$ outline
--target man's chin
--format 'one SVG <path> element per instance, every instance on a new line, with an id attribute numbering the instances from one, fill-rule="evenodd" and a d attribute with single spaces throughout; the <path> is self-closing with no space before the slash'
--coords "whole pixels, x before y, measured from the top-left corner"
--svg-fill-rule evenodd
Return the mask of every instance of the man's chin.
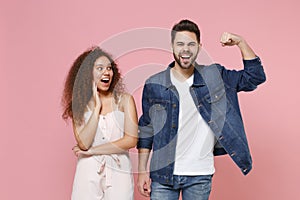
<path id="1" fill-rule="evenodd" d="M 184 69 L 188 69 L 192 67 L 192 64 L 190 63 L 185 64 L 181 63 L 180 62 L 180 67 Z"/>
<path id="2" fill-rule="evenodd" d="M 187 62 L 186 64 L 184 63 L 183 62 L 180 58 L 177 57 L 173 54 L 175 60 L 180 67 L 180 68 L 185 69 L 189 69 L 194 65 L 192 63 L 194 62 Z M 193 61 L 192 59 L 191 61 Z"/>

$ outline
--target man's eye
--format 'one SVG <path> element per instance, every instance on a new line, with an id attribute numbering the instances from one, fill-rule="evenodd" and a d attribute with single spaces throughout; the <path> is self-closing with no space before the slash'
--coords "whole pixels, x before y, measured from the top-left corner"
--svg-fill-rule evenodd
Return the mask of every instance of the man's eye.
<path id="1" fill-rule="evenodd" d="M 177 43 L 177 46 L 183 46 L 183 43 Z"/>
<path id="2" fill-rule="evenodd" d="M 195 43 L 191 43 L 190 42 L 189 46 L 193 47 L 197 45 Z"/>

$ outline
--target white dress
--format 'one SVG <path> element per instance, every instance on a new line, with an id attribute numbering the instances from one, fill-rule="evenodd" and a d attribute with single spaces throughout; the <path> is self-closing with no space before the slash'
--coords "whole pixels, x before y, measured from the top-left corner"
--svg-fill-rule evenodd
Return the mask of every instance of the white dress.
<path id="1" fill-rule="evenodd" d="M 114 200 L 118 199 L 127 200 L 132 200 L 133 196 L 134 188 L 131 164 L 128 153 L 124 154 L 119 154 L 101 155 L 86 157 L 79 157 L 78 160 L 73 185 L 72 196 L 72 200 Z M 124 112 L 116 110 L 104 115 L 100 115 L 97 131 L 92 146 L 95 146 L 114 141 L 123 137 L 124 133 Z M 90 118 L 92 111 L 87 111 L 84 116 L 86 122 Z"/>

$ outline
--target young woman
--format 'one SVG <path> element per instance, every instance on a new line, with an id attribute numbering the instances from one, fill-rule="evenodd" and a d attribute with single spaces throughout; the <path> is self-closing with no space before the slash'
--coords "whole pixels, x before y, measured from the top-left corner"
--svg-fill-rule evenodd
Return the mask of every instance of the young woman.
<path id="1" fill-rule="evenodd" d="M 111 199 L 133 199 L 133 179 L 131 171 L 131 164 L 128 153 L 128 149 L 136 146 L 137 140 L 137 114 L 134 100 L 132 96 L 124 92 L 124 89 L 118 67 L 109 54 L 97 47 L 84 51 L 74 62 L 68 74 L 65 84 L 62 101 L 64 108 L 63 119 L 71 118 L 73 123 L 73 127 L 75 138 L 78 144 L 72 149 L 78 158 L 72 193 L 72 200 L 81 200 L 86 199 L 90 200 Z"/>

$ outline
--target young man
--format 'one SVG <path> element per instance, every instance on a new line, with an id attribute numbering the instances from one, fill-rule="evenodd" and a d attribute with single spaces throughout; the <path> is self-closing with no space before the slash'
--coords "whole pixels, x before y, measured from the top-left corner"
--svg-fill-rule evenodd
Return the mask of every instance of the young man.
<path id="1" fill-rule="evenodd" d="M 242 37 L 231 33 L 223 33 L 221 40 L 222 46 L 231 46 L 235 45 L 240 49 L 245 69 L 240 71 L 228 70 L 218 64 L 206 66 L 198 65 L 195 61 L 201 48 L 200 33 L 198 26 L 189 20 L 182 20 L 173 27 L 171 35 L 174 60 L 166 70 L 152 76 L 146 81 L 143 92 L 142 102 L 143 114 L 139 121 L 139 139 L 138 143 L 139 155 L 139 162 L 138 189 L 143 196 L 150 196 L 154 200 L 178 199 L 181 191 L 183 200 L 198 199 L 205 200 L 209 198 L 212 177 L 215 171 L 213 155 L 220 155 L 229 154 L 233 160 L 245 175 L 252 169 L 252 163 L 239 107 L 237 93 L 241 91 L 251 91 L 266 80 L 260 60 Z M 150 179 L 146 170 L 149 156 L 151 149 L 153 150 L 150 167 Z"/>

